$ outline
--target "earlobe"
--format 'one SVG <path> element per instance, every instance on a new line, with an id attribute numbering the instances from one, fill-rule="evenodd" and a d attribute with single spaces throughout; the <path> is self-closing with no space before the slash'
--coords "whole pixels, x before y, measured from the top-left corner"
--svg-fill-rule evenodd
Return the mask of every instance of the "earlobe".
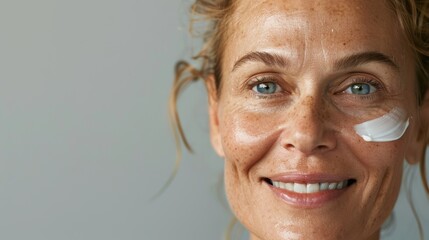
<path id="1" fill-rule="evenodd" d="M 205 80 L 207 90 L 209 107 L 209 115 L 210 135 L 211 143 L 213 147 L 216 152 L 220 157 L 224 157 L 224 153 L 221 141 L 221 138 L 219 128 L 218 110 L 219 106 L 218 101 L 218 95 L 216 85 L 216 80 L 214 75 L 209 75 Z"/>
<path id="2" fill-rule="evenodd" d="M 411 140 L 408 145 L 406 156 L 407 161 L 411 164 L 416 164 L 422 161 L 425 152 L 429 141 L 428 136 L 429 138 L 429 92 L 426 92 L 425 97 L 424 95 L 423 101 L 419 107 L 418 111 L 419 117 L 414 121 L 416 121 L 412 136 L 411 135 Z"/>

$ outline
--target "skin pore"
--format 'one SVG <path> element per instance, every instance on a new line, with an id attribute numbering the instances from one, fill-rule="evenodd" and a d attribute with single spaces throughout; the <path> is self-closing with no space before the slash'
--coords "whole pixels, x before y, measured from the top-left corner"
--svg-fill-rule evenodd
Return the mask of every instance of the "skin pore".
<path id="1" fill-rule="evenodd" d="M 407 47 L 405 38 L 393 13 L 383 1 L 329 1 L 239 0 L 232 17 L 221 65 L 223 75 L 220 93 L 216 90 L 213 78 L 208 80 L 210 108 L 211 141 L 217 153 L 225 159 L 225 188 L 231 208 L 236 216 L 249 231 L 252 240 L 303 239 L 379 239 L 380 228 L 394 206 L 400 187 L 403 162 L 409 146 L 413 144 L 418 127 L 417 106 L 415 95 L 415 77 L 412 53 Z M 395 107 L 406 111 L 410 120 L 409 127 L 401 139 L 387 142 L 365 142 L 354 130 L 352 126 L 384 115 Z M 303 184 L 348 181 L 348 185 L 340 190 L 332 190 L 311 194 L 293 193 L 273 187 L 273 181 L 298 183 Z"/>

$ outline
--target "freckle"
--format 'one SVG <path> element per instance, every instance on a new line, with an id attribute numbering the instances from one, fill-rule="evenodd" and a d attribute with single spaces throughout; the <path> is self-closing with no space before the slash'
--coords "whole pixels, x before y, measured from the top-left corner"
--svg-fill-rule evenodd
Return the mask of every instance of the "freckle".
<path id="1" fill-rule="evenodd" d="M 345 42 L 343 42 L 343 46 L 346 46 L 348 44 Z"/>

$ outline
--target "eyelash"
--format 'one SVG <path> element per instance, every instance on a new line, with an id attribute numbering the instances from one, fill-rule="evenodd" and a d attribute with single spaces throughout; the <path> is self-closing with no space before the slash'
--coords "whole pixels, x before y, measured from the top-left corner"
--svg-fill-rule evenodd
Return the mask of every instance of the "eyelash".
<path id="1" fill-rule="evenodd" d="M 276 97 L 283 92 L 285 91 L 275 78 L 268 76 L 258 76 L 249 80 L 247 85 L 248 89 L 249 90 L 253 93 L 252 94 L 259 98 L 263 99 L 267 99 Z M 253 88 L 259 84 L 261 84 L 262 83 L 273 83 L 277 85 L 280 89 L 280 91 L 279 93 L 267 94 L 259 94 L 253 91 Z"/>
<path id="2" fill-rule="evenodd" d="M 268 76 L 256 76 L 248 81 L 247 86 L 248 90 L 252 91 L 252 94 L 259 98 L 264 99 L 274 98 L 281 94 L 285 92 L 284 88 L 279 84 L 276 78 Z M 346 94 L 344 90 L 348 88 L 352 85 L 362 83 L 372 85 L 376 90 L 376 92 L 369 94 L 365 95 L 347 94 L 352 96 L 361 100 L 372 100 L 377 97 L 377 92 L 384 89 L 383 84 L 373 79 L 369 78 L 362 77 L 358 77 L 352 79 L 345 89 L 339 93 Z M 259 94 L 252 90 L 254 87 L 262 83 L 273 83 L 277 85 L 280 89 L 280 93 L 266 94 Z"/>
<path id="3" fill-rule="evenodd" d="M 350 87 L 351 85 L 356 84 L 362 83 L 371 85 L 372 86 L 377 90 L 375 91 L 377 92 L 366 95 L 363 95 L 349 94 L 356 98 L 358 98 L 364 100 L 372 100 L 376 97 L 376 93 L 384 89 L 384 87 L 380 82 L 370 78 L 359 77 L 351 80 L 351 83 L 347 85 L 346 89 Z M 346 94 L 345 92 L 346 90 L 345 89 L 340 92 Z"/>

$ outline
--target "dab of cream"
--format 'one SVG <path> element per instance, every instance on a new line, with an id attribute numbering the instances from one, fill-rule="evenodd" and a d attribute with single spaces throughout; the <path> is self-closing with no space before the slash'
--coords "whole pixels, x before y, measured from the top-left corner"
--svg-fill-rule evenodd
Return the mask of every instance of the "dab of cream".
<path id="1" fill-rule="evenodd" d="M 409 125 L 409 120 L 406 115 L 405 111 L 399 108 L 394 108 L 388 113 L 378 118 L 355 125 L 354 128 L 357 134 L 362 137 L 365 141 L 370 142 L 384 142 L 393 141 L 398 139 L 402 137 Z"/>

